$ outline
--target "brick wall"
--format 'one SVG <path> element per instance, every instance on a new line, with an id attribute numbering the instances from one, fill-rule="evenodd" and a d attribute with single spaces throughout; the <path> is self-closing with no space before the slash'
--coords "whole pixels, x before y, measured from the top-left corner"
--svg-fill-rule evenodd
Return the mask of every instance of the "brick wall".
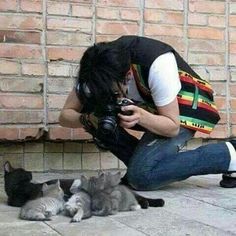
<path id="1" fill-rule="evenodd" d="M 236 0 L 230 0 L 131 0 L 72 0 L 68 1 L 52 0 L 0 0 L 0 140 L 25 140 L 42 138 L 48 140 L 82 140 L 92 138 L 82 129 L 68 129 L 58 126 L 58 116 L 67 95 L 73 85 L 73 78 L 77 71 L 79 61 L 85 49 L 96 42 L 114 39 L 122 35 L 133 34 L 146 36 L 162 40 L 173 45 L 201 76 L 211 82 L 216 92 L 216 102 L 221 114 L 222 119 L 209 138 L 222 138 L 236 135 Z M 207 137 L 198 133 L 197 137 Z"/>

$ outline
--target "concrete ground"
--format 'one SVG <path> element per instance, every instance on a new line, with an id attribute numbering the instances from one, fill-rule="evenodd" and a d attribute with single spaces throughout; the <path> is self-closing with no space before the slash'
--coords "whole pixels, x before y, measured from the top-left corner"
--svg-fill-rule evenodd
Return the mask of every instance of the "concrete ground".
<path id="1" fill-rule="evenodd" d="M 150 208 L 146 210 L 143 209 L 135 212 L 125 212 L 115 215 L 107 217 L 93 217 L 78 223 L 71 223 L 69 218 L 61 215 L 53 217 L 52 221 L 42 222 L 37 222 L 25 221 L 18 219 L 19 208 L 6 206 L 6 196 L 4 190 L 3 177 L 1 174 L 0 179 L 0 236 L 41 236 L 45 235 L 56 236 L 60 235 L 67 236 L 138 236 L 148 235 L 159 236 L 193 235 L 200 236 L 216 236 L 214 235 L 225 236 L 236 235 L 236 189 L 224 189 L 218 186 L 221 175 L 213 175 L 193 177 L 185 181 L 173 184 L 158 191 L 146 192 L 139 192 L 145 196 L 163 198 L 166 204 L 163 208 Z M 41 181 L 57 177 L 66 176 L 70 177 L 75 175 L 40 173 L 42 174 L 34 174 L 34 180 Z"/>

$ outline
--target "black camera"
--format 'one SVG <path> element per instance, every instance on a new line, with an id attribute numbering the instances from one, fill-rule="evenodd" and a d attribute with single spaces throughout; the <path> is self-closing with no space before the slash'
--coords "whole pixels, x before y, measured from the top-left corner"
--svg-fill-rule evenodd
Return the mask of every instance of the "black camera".
<path id="1" fill-rule="evenodd" d="M 126 98 L 121 98 L 123 99 L 117 99 L 101 107 L 100 107 L 99 111 L 95 112 L 97 113 L 98 121 L 98 127 L 97 132 L 98 130 L 99 135 L 106 135 L 113 134 L 115 131 L 118 124 L 118 118 L 117 114 L 120 113 L 126 115 L 132 115 L 132 111 L 125 111 L 125 112 L 120 109 L 122 108 L 120 107 L 134 104 L 133 102 Z"/>

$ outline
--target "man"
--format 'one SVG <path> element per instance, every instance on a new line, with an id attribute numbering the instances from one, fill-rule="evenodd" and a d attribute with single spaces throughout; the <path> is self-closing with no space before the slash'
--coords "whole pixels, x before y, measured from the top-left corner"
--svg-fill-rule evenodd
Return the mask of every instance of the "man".
<path id="1" fill-rule="evenodd" d="M 95 143 L 102 148 L 108 149 L 127 165 L 127 173 L 122 181 L 139 190 L 154 190 L 175 181 L 183 180 L 193 175 L 214 174 L 223 173 L 222 187 L 236 187 L 236 179 L 232 173 L 236 171 L 236 142 L 232 141 L 206 145 L 190 151 L 179 152 L 186 142 L 191 139 L 196 131 L 210 133 L 220 118 L 213 99 L 213 92 L 209 83 L 201 79 L 171 46 L 157 40 L 135 36 L 124 36 L 114 41 L 96 44 L 85 51 L 80 63 L 80 68 L 75 86 L 69 95 L 60 116 L 60 125 L 67 127 L 76 128 L 82 126 L 93 135 Z M 129 134 L 125 129 L 137 129 L 145 132 L 140 140 Z"/>

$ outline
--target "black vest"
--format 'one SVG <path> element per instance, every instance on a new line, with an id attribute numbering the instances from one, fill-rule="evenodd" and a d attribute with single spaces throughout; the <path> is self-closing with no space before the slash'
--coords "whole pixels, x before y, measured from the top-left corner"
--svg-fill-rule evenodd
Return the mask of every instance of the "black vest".
<path id="1" fill-rule="evenodd" d="M 219 114 L 215 105 L 213 97 L 213 90 L 208 82 L 200 78 L 175 50 L 169 45 L 160 41 L 148 38 L 136 36 L 123 36 L 113 42 L 121 47 L 125 48 L 130 52 L 132 68 L 138 90 L 146 103 L 145 108 L 153 113 L 157 112 L 148 87 L 148 76 L 150 67 L 156 58 L 165 53 L 172 52 L 176 59 L 182 88 L 177 96 L 180 110 L 180 119 L 181 125 L 191 129 L 206 133 L 210 133 L 219 120 L 220 119 Z"/>

